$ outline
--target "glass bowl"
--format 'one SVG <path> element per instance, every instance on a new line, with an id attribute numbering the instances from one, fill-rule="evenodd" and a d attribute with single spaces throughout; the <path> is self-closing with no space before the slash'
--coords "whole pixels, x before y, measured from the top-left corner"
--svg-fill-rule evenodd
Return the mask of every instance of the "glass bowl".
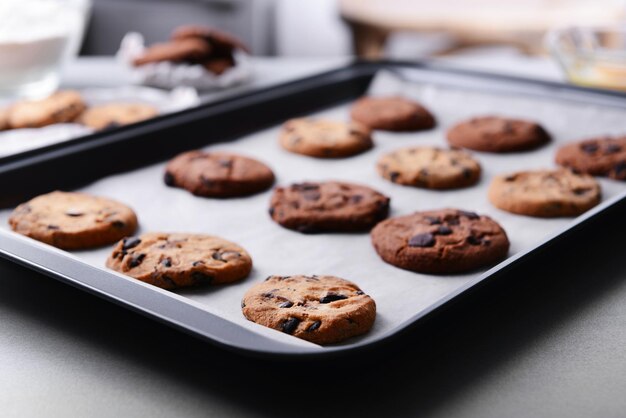
<path id="1" fill-rule="evenodd" d="M 568 78 L 572 83 L 588 87 L 626 91 L 626 24 L 621 26 L 603 27 L 573 27 L 557 29 L 549 32 L 546 37 L 546 43 L 552 55 L 560 65 Z"/>

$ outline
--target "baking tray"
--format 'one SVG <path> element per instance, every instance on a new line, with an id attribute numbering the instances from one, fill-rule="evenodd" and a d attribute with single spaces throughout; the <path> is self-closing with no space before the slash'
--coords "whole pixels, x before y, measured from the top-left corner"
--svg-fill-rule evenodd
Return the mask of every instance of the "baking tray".
<path id="1" fill-rule="evenodd" d="M 223 147 L 247 136 L 276 134 L 262 130 L 278 125 L 290 117 L 318 112 L 345 112 L 346 105 L 370 89 L 375 76 L 390 71 L 403 82 L 427 87 L 423 93 L 428 96 L 431 85 L 455 91 L 492 95 L 500 101 L 523 96 L 528 100 L 560 102 L 583 109 L 588 106 L 620 112 L 626 109 L 625 95 L 579 88 L 559 84 L 455 70 L 427 64 L 399 62 L 357 62 L 344 68 L 133 125 L 0 160 L 0 182 L 3 191 L 0 203 L 6 208 L 35 195 L 55 189 L 74 189 L 101 179 L 137 179 L 136 172 L 147 170 L 153 178 L 162 171 L 162 163 L 181 151 L 220 142 Z M 498 278 L 503 278 L 520 263 L 529 262 L 564 240 L 576 239 L 592 221 L 599 222 L 617 214 L 625 205 L 624 193 L 615 190 L 622 185 L 613 181 L 611 197 L 592 210 L 574 220 L 561 220 L 556 231 L 529 247 L 515 249 L 515 254 L 490 270 L 465 277 L 451 290 L 431 301 L 411 315 L 367 337 L 350 340 L 343 344 L 321 347 L 272 330 L 213 311 L 198 301 L 194 291 L 168 292 L 108 271 L 102 267 L 108 251 L 68 253 L 0 229 L 0 256 L 41 272 L 227 348 L 261 356 L 295 357 L 345 354 L 379 346 L 408 330 L 418 332 L 419 326 L 436 313 Z M 388 269 L 391 277 L 384 277 L 387 287 L 392 290 L 394 277 L 415 274 L 392 268 L 375 258 L 371 260 Z M 306 239 L 318 246 L 324 246 L 325 235 L 312 237 L 291 235 L 292 239 Z M 249 203 L 267 205 L 268 193 L 254 198 Z M 269 274 L 288 274 L 278 262 L 274 271 L 265 271 Z M 246 280 L 237 285 L 242 293 L 254 282 Z M 355 281 L 371 294 L 359 278 L 342 276 Z M 379 322 L 385 322 L 385 313 L 379 305 Z M 431 277 L 431 282 L 451 280 L 456 278 Z M 459 202 L 456 206 L 473 209 L 473 204 Z M 248 249 L 245 239 L 232 239 Z M 185 195 L 191 203 L 203 201 Z M 397 193 L 414 193 L 406 187 Z M 396 142 L 395 147 L 415 144 Z M 365 235 L 357 239 L 368 242 L 369 238 Z M 255 263 L 260 257 L 252 252 Z M 275 139 L 267 146 L 277 146 Z M 143 211 L 137 211 L 141 222 Z M 276 230 L 291 233 L 273 225 Z M 225 237 L 231 239 L 232 235 L 221 233 Z M 171 189 L 171 193 L 186 193 Z M 217 295 L 221 290 L 209 290 Z"/>

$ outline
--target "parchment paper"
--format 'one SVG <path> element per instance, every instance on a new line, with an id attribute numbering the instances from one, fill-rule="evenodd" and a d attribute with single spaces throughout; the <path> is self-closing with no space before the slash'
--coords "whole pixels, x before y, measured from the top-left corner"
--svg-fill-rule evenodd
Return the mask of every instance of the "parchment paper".
<path id="1" fill-rule="evenodd" d="M 400 94 L 423 102 L 437 116 L 438 126 L 434 130 L 416 133 L 396 133 L 374 132 L 375 148 L 368 152 L 352 158 L 336 160 L 320 160 L 288 153 L 280 148 L 277 139 L 280 127 L 273 127 L 233 142 L 214 145 L 206 149 L 232 151 L 252 156 L 270 164 L 277 176 L 277 185 L 308 180 L 344 180 L 368 185 L 391 197 L 392 216 L 408 214 L 418 210 L 456 207 L 489 215 L 505 227 L 511 242 L 510 255 L 533 247 L 550 235 L 572 222 L 572 218 L 540 219 L 510 214 L 494 208 L 488 201 L 486 193 L 491 178 L 496 174 L 526 169 L 555 167 L 553 157 L 557 147 L 566 142 L 596 135 L 626 133 L 626 121 L 623 110 L 533 98 L 490 94 L 432 85 L 403 82 L 391 74 L 382 71 L 371 85 L 370 94 Z M 269 275 L 318 274 L 335 275 L 355 282 L 376 301 L 378 313 L 374 328 L 365 336 L 349 340 L 345 344 L 370 340 L 397 327 L 411 317 L 466 285 L 482 273 L 448 276 L 432 276 L 405 271 L 384 263 L 374 251 L 368 234 L 331 234 L 305 235 L 287 230 L 274 223 L 267 214 L 270 191 L 251 197 L 225 200 L 197 198 L 183 190 L 165 187 L 162 180 L 165 162 L 131 172 L 109 177 L 86 187 L 81 191 L 117 199 L 130 205 L 138 214 L 142 231 L 174 231 L 215 234 L 245 246 L 254 259 L 253 274 L 242 282 L 226 286 L 178 291 L 182 295 L 202 305 L 205 309 L 259 333 L 300 345 L 311 344 L 247 321 L 241 313 L 240 300 L 247 289 Z M 401 147 L 424 145 L 446 146 L 445 130 L 459 120 L 478 115 L 493 113 L 537 120 L 544 125 L 555 139 L 551 144 L 535 151 L 502 155 L 474 152 L 484 170 L 480 183 L 475 187 L 450 191 L 432 191 L 395 185 L 384 180 L 375 172 L 375 162 L 383 154 Z M 110 248 L 74 253 L 80 258 L 102 269 Z M 604 201 L 626 190 L 626 184 L 600 178 Z M 314 115 L 348 121 L 349 105 L 342 105 Z M 10 211 L 2 211 L 0 219 L 4 228 Z"/>

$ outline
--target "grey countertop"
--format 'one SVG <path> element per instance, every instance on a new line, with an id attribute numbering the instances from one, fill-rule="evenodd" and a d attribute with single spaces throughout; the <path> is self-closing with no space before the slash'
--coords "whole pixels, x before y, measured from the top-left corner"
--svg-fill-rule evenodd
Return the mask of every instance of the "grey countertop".
<path id="1" fill-rule="evenodd" d="M 505 278 L 515 285 L 457 308 L 451 319 L 437 322 L 426 332 L 405 336 L 392 346 L 368 355 L 319 363 L 297 362 L 286 363 L 242 357 L 216 348 L 68 286 L 9 263 L 0 261 L 0 402 L 3 416 L 153 416 L 342 416 L 545 417 L 623 416 L 626 406 L 626 264 L 622 260 L 624 245 L 619 233 L 625 230 L 625 222 L 595 226 L 601 231 L 581 237 Z M 256 79 L 262 85 L 340 65 L 343 60 L 264 60 L 256 67 L 270 78 Z M 81 61 L 67 70 L 66 83 L 86 86 L 99 78 L 84 69 L 111 65 L 110 59 Z M 559 76 L 551 65 L 532 63 L 537 75 L 553 79 Z M 98 84 L 119 83 L 124 77 L 107 70 L 107 79 Z"/>

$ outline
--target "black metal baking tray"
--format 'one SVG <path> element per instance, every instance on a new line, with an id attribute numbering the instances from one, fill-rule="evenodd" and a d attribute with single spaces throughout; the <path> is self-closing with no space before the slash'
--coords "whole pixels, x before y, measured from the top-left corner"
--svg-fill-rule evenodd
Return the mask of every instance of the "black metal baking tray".
<path id="1" fill-rule="evenodd" d="M 0 206 L 10 207 L 35 195 L 55 189 L 71 189 L 107 176 L 169 159 L 178 152 L 218 142 L 232 141 L 242 136 L 282 122 L 286 119 L 354 100 L 366 91 L 375 74 L 384 69 L 400 73 L 407 69 L 418 69 L 433 82 L 504 93 L 596 104 L 626 109 L 626 94 L 579 88 L 561 84 L 457 70 L 424 63 L 402 62 L 357 62 L 340 69 L 220 101 L 108 132 L 104 132 L 12 156 L 0 160 L 0 183 L 3 191 Z M 608 222 L 625 208 L 626 200 L 623 194 L 575 219 L 566 230 L 561 231 L 530 250 L 521 252 L 481 275 L 472 285 L 454 293 L 373 341 L 321 348 L 292 346 L 252 332 L 234 323 L 191 304 L 182 303 L 167 292 L 130 280 L 113 280 L 110 273 L 87 264 L 63 252 L 27 239 L 4 233 L 0 234 L 0 256 L 12 262 L 16 262 L 224 347 L 254 355 L 288 358 L 337 355 L 374 348 L 389 342 L 404 332 L 418 332 L 420 326 L 454 303 L 487 288 L 490 283 L 503 278 L 514 268 L 558 247 L 559 243 L 589 232 L 590 225 Z"/>

